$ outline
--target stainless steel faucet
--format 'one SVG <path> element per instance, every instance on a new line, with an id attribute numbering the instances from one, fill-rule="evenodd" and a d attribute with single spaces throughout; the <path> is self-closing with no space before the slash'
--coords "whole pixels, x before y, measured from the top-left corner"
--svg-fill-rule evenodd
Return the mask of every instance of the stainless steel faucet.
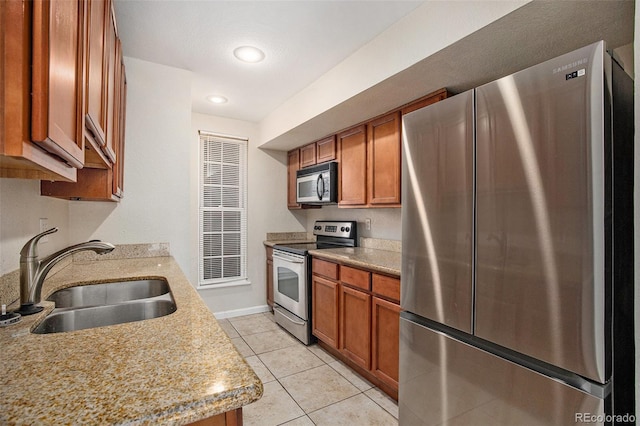
<path id="1" fill-rule="evenodd" d="M 110 252 L 115 248 L 112 244 L 95 240 L 90 241 L 70 246 L 41 259 L 38 258 L 37 247 L 38 241 L 46 235 L 57 232 L 59 228 L 52 228 L 33 237 L 23 247 L 20 254 L 20 290 L 21 306 L 18 312 L 23 315 L 28 315 L 40 312 L 43 308 L 37 305 L 41 300 L 41 292 L 44 280 L 51 268 L 61 260 L 66 257 L 80 251 L 91 250 L 99 254 L 104 254 Z"/>

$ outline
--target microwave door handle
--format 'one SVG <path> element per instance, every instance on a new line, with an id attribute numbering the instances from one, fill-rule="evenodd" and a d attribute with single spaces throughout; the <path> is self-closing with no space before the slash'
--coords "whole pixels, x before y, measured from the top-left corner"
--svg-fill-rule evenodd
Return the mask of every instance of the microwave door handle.
<path id="1" fill-rule="evenodd" d="M 319 174 L 317 180 L 316 190 L 318 197 L 319 200 L 321 201 L 323 197 L 324 191 L 324 180 L 322 174 Z"/>

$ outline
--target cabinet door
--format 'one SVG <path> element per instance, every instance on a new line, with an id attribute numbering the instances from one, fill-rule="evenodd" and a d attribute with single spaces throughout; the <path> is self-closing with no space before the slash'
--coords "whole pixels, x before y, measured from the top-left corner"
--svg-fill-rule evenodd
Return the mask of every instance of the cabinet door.
<path id="1" fill-rule="evenodd" d="M 316 164 L 316 143 L 311 143 L 300 148 L 300 167 L 302 168 Z"/>
<path id="2" fill-rule="evenodd" d="M 107 64 L 106 62 L 106 95 L 107 99 L 106 108 L 106 121 L 105 144 L 103 148 L 104 154 L 109 158 L 111 162 L 116 162 L 116 156 L 115 147 L 117 139 L 116 108 L 117 96 L 118 92 L 117 88 L 119 83 L 117 78 L 119 73 L 120 63 L 118 60 L 118 41 L 116 31 L 115 17 L 112 8 L 109 8 L 106 32 Z"/>
<path id="3" fill-rule="evenodd" d="M 319 339 L 337 349 L 338 347 L 338 334 L 339 330 L 338 326 L 339 314 L 339 296 L 338 292 L 339 286 L 338 282 L 331 281 L 314 275 L 312 278 L 312 330 L 314 335 Z"/>
<path id="4" fill-rule="evenodd" d="M 342 285 L 340 287 L 340 349 L 346 356 L 359 365 L 366 369 L 370 369 L 371 361 L 371 296 L 364 292 Z"/>
<path id="5" fill-rule="evenodd" d="M 31 139 L 46 150 L 55 154 L 74 167 L 82 169 L 84 162 L 84 140 L 82 134 L 81 116 L 83 108 L 82 91 L 82 42 L 84 2 L 63 0 L 33 1 L 32 103 Z"/>
<path id="6" fill-rule="evenodd" d="M 367 174 L 368 178 L 368 200 L 370 205 L 400 205 L 401 183 L 401 150 L 400 113 L 396 112 L 375 120 L 368 124 L 368 144 L 367 148 L 368 158 Z"/>
<path id="7" fill-rule="evenodd" d="M 296 202 L 297 198 L 297 192 L 296 173 L 300 168 L 300 149 L 296 149 L 288 152 L 288 157 L 287 180 L 288 184 L 287 201 L 287 205 L 289 209 L 295 209 L 300 208 L 300 205 Z"/>
<path id="8" fill-rule="evenodd" d="M 338 135 L 339 154 L 340 158 L 338 179 L 339 185 L 338 204 L 341 206 L 361 206 L 366 204 L 366 183 L 367 179 L 366 168 L 367 163 L 366 148 L 366 129 L 364 125 L 343 132 Z"/>
<path id="9" fill-rule="evenodd" d="M 371 369 L 376 376 L 381 380 L 396 389 L 398 388 L 399 354 L 399 322 L 400 306 L 376 297 L 372 297 L 372 364 Z"/>
<path id="10" fill-rule="evenodd" d="M 88 16 L 86 68 L 87 76 L 85 80 L 85 106 L 84 125 L 99 147 L 103 147 L 106 142 L 105 138 L 107 99 L 107 84 L 106 41 L 106 31 L 110 8 L 110 0 L 90 0 L 88 4 Z"/>
<path id="11" fill-rule="evenodd" d="M 316 142 L 316 163 L 321 163 L 334 160 L 336 159 L 336 145 L 335 136 L 332 136 Z"/>

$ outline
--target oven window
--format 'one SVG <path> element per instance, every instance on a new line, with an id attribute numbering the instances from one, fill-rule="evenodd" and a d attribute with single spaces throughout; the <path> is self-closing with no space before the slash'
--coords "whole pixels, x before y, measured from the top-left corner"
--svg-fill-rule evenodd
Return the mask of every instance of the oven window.
<path id="1" fill-rule="evenodd" d="M 293 300 L 297 302 L 301 301 L 300 300 L 299 291 L 299 277 L 297 273 L 288 268 L 284 267 L 277 267 L 277 274 L 278 277 L 277 282 L 277 290 L 280 294 L 284 295 Z"/>

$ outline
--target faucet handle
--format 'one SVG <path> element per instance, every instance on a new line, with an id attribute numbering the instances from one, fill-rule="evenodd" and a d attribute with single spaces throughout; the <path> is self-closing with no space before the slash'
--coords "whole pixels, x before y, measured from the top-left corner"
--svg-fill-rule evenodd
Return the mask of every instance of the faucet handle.
<path id="1" fill-rule="evenodd" d="M 58 228 L 54 227 L 39 234 L 30 239 L 23 247 L 20 253 L 21 259 L 26 258 L 37 258 L 38 254 L 37 253 L 37 244 L 40 239 L 46 235 L 58 232 Z"/>

